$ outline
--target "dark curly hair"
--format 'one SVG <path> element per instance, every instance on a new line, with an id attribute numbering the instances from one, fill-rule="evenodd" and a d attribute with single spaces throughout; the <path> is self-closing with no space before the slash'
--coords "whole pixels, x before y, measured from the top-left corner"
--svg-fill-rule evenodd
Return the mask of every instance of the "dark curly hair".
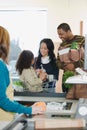
<path id="1" fill-rule="evenodd" d="M 32 61 L 34 58 L 34 57 L 33 53 L 29 50 L 23 50 L 20 54 L 16 64 L 16 69 L 19 73 L 21 76 L 23 69 L 27 69 L 31 67 Z"/>

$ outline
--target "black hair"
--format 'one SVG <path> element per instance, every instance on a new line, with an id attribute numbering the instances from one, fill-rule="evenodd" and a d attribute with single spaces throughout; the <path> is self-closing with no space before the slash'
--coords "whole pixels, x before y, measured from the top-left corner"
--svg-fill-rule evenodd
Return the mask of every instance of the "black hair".
<path id="1" fill-rule="evenodd" d="M 42 43 L 44 42 L 46 44 L 49 51 L 48 50 L 48 55 L 51 61 L 51 63 L 53 66 L 56 62 L 56 58 L 54 52 L 54 44 L 52 40 L 48 38 L 45 38 L 40 41 L 40 47 Z M 42 56 L 40 52 L 40 48 L 39 46 L 39 50 L 37 59 L 36 63 L 37 65 L 41 63 L 41 58 Z"/>
<path id="2" fill-rule="evenodd" d="M 71 30 L 70 26 L 66 23 L 64 23 L 60 24 L 57 28 L 58 29 L 63 29 L 66 33 L 69 29 L 71 32 Z"/>

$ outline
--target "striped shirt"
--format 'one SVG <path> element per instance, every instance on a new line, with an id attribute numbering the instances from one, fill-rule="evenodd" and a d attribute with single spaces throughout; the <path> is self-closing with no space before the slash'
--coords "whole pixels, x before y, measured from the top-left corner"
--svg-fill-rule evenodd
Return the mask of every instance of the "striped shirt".
<path id="1" fill-rule="evenodd" d="M 83 36 L 76 35 L 73 37 L 74 38 L 68 41 L 65 41 L 61 43 L 59 48 L 58 51 L 66 48 L 70 48 L 73 42 L 77 42 L 79 46 L 79 48 L 83 47 L 84 49 L 85 37 Z M 68 68 L 69 69 L 65 69 L 68 64 L 72 63 L 74 66 L 74 68 L 80 67 L 83 68 L 84 64 L 84 57 L 81 57 L 80 60 L 76 61 L 71 62 L 73 61 L 72 60 L 69 62 L 65 62 L 60 60 L 60 57 L 58 52 L 57 59 L 57 64 L 59 68 L 65 70 L 65 71 L 70 69 Z"/>

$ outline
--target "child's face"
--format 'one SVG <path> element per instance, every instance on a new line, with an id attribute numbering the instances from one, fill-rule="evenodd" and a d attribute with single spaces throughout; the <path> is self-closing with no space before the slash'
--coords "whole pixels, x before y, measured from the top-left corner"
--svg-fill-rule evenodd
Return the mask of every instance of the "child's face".
<path id="1" fill-rule="evenodd" d="M 40 52 L 43 57 L 48 56 L 48 51 L 49 51 L 47 47 L 46 43 L 42 42 L 40 48 Z"/>

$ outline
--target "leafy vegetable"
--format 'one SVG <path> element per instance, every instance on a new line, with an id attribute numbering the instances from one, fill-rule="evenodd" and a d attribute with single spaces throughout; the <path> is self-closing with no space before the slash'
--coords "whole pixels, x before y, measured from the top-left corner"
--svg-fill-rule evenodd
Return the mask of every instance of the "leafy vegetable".
<path id="1" fill-rule="evenodd" d="M 78 43 L 77 42 L 73 42 L 70 48 L 71 49 L 78 49 Z"/>
<path id="2" fill-rule="evenodd" d="M 66 71 L 65 73 L 64 71 L 63 78 L 63 83 L 66 88 L 70 89 L 72 86 L 72 84 L 69 84 L 65 83 L 67 79 L 68 78 L 75 75 L 75 72 L 71 71 Z"/>
<path id="3" fill-rule="evenodd" d="M 14 81 L 13 84 L 19 86 L 23 86 L 23 83 L 20 81 Z"/>

